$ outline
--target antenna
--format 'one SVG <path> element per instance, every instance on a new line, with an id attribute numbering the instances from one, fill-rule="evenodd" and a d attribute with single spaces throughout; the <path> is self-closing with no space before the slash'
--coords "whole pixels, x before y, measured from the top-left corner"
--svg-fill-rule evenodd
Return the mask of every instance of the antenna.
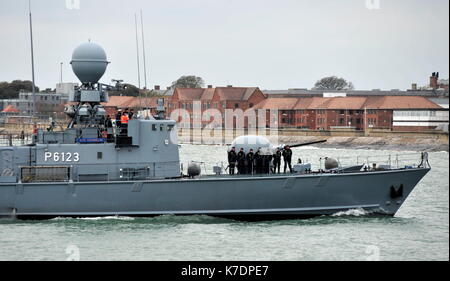
<path id="1" fill-rule="evenodd" d="M 137 15 L 135 13 L 135 25 L 136 39 L 136 43 L 137 61 L 138 79 L 138 86 L 139 90 L 141 88 L 140 83 L 140 71 L 139 54 L 138 36 Z"/>
<path id="2" fill-rule="evenodd" d="M 142 46 L 143 58 L 144 76 L 144 86 L 146 90 L 147 88 L 147 83 L 146 66 L 145 49 L 144 33 L 143 22 L 143 17 L 142 10 L 140 10 L 141 22 L 142 41 Z"/>
<path id="3" fill-rule="evenodd" d="M 36 111 L 36 103 L 35 84 L 34 64 L 34 60 L 33 41 L 32 22 L 31 4 L 31 0 L 29 0 L 29 15 L 30 33 L 31 53 L 31 57 L 32 77 L 32 90 L 33 108 L 33 112 L 32 117 L 35 117 Z"/>

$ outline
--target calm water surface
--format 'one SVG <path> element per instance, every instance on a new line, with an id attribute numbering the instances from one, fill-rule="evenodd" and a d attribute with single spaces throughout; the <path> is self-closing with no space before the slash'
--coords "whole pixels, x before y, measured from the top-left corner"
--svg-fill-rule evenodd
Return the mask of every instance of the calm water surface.
<path id="1" fill-rule="evenodd" d="M 296 220 L 261 222 L 241 222 L 204 216 L 140 218 L 117 217 L 78 219 L 57 218 L 46 221 L 20 221 L 9 219 L 0 219 L 0 260 L 64 260 L 68 259 L 95 260 L 374 260 L 449 260 L 449 157 L 447 152 L 432 152 L 430 156 L 431 172 L 422 180 L 395 217 L 372 216 L 358 210 L 305 220 Z M 356 162 L 356 155 L 361 155 L 360 160 L 376 156 L 377 162 L 389 159 L 386 155 L 391 154 L 391 164 L 397 164 L 395 154 L 407 154 L 411 164 L 418 161 L 418 153 L 375 150 L 322 149 L 310 148 L 294 148 L 294 158 L 308 159 L 317 169 L 320 164 L 319 157 L 332 156 L 340 159 L 343 164 Z M 180 153 L 183 163 L 192 160 L 203 161 L 209 174 L 212 166 L 227 160 L 224 146 L 182 145 Z M 408 162 L 401 161 L 397 162 L 401 165 Z"/>

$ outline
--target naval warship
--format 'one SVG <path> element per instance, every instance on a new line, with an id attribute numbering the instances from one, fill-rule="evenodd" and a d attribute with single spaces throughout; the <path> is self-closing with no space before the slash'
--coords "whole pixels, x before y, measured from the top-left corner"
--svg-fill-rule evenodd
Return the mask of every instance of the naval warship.
<path id="1" fill-rule="evenodd" d="M 201 175 L 195 163 L 189 166 L 186 176 L 180 164 L 176 127 L 176 121 L 165 118 L 163 104 L 158 105 L 158 114 L 152 118 L 130 118 L 127 128 L 116 128 L 112 133 L 105 125 L 106 112 L 101 103 L 108 101 L 107 87 L 98 82 L 106 70 L 108 63 L 105 51 L 96 43 L 88 42 L 80 45 L 73 52 L 71 63 L 74 72 L 82 83 L 69 98 L 72 104 L 66 111 L 71 118 L 70 124 L 63 131 L 41 130 L 35 132 L 32 142 L 26 145 L 0 147 L 0 217 L 44 219 L 55 217 L 124 216 L 191 215 L 207 215 L 240 219 L 244 220 L 298 218 L 333 214 L 337 212 L 360 208 L 370 212 L 394 216 L 416 185 L 430 170 L 426 152 L 415 164 L 402 167 L 373 167 L 363 166 L 342 167 L 334 165 L 313 171 L 308 163 L 294 165 L 294 173 L 284 174 L 269 174 L 232 175 L 224 174 L 223 167 L 216 166 L 212 175 Z M 244 136 L 234 142 L 237 147 L 244 146 L 246 151 L 260 147 L 270 150 L 274 148 L 268 141 L 251 141 L 254 137 Z"/>

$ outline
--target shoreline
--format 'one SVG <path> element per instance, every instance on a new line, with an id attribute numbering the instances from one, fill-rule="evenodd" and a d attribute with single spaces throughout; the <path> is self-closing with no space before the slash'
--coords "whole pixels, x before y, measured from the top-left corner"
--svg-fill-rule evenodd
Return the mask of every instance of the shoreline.
<path id="1" fill-rule="evenodd" d="M 332 148 L 370 149 L 395 150 L 426 151 L 431 152 L 435 152 L 442 151 L 449 152 L 449 143 L 442 139 L 430 137 L 355 137 L 328 137 L 326 143 L 316 145 L 317 147 Z M 305 142 L 323 139 L 325 139 L 316 137 L 312 138 L 308 137 L 280 137 L 280 143 L 288 143 Z"/>
<path id="2" fill-rule="evenodd" d="M 449 152 L 449 143 L 441 139 L 430 137 L 397 137 L 393 138 L 387 137 L 328 137 L 306 136 L 279 136 L 278 139 L 270 136 L 268 138 L 273 144 L 290 144 L 303 143 L 327 139 L 326 143 L 312 145 L 311 147 L 322 148 L 351 149 L 387 150 L 430 152 Z M 186 142 L 180 140 L 179 144 L 206 145 L 229 145 L 224 143 L 218 143 L 214 144 L 210 143 Z"/>

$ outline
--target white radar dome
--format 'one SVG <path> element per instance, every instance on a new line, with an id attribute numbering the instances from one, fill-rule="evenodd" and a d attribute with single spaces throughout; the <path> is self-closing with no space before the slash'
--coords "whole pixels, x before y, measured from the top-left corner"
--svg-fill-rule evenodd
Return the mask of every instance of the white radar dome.
<path id="1" fill-rule="evenodd" d="M 81 44 L 73 51 L 71 63 L 72 67 L 74 73 L 82 83 L 97 83 L 105 72 L 108 64 L 106 54 L 103 48 L 97 44 L 91 42 L 87 42 Z"/>

